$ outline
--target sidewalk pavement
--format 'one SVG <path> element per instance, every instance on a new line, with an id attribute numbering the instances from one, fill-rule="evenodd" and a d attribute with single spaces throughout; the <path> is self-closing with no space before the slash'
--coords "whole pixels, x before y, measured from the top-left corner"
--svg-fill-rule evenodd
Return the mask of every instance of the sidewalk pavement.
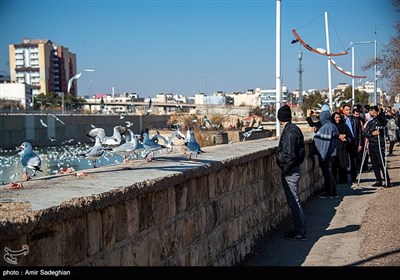
<path id="1" fill-rule="evenodd" d="M 304 208 L 307 221 L 307 227 L 308 241 L 293 241 L 284 239 L 284 232 L 288 231 L 293 229 L 291 216 L 283 223 L 274 235 L 256 245 L 253 254 L 240 264 L 240 266 L 400 266 L 400 152 L 400 147 L 395 146 L 393 157 L 388 157 L 389 175 L 393 184 L 393 188 L 371 187 L 375 180 L 374 174 L 372 170 L 366 173 L 362 173 L 360 184 L 346 185 L 338 185 L 339 198 L 333 199 L 322 199 L 315 196 L 311 198 L 305 203 Z"/>

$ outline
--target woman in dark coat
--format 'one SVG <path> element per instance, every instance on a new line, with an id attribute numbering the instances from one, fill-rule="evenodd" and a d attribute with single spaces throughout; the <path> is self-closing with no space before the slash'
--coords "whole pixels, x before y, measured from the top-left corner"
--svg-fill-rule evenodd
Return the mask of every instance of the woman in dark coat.
<path id="1" fill-rule="evenodd" d="M 339 134 L 339 138 L 337 140 L 337 153 L 333 163 L 333 172 L 334 176 L 338 179 L 339 184 L 347 184 L 347 180 L 348 168 L 350 167 L 348 145 L 352 135 L 350 130 L 343 120 L 341 116 L 338 112 L 334 112 L 331 117 L 332 123 L 336 125 Z"/>

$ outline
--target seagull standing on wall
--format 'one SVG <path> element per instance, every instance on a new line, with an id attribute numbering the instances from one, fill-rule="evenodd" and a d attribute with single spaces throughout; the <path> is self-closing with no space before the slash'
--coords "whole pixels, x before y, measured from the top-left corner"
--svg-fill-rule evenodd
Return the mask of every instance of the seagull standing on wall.
<path id="1" fill-rule="evenodd" d="M 27 167 L 28 168 L 34 171 L 33 172 L 32 176 L 36 176 L 36 171 L 44 172 L 41 169 L 41 160 L 39 156 L 33 151 L 32 146 L 29 142 L 24 142 L 19 146 L 18 145 L 17 149 L 21 149 L 22 151 L 20 160 L 22 165 L 23 166 L 25 171 L 25 175 L 23 177 L 24 180 L 29 180 L 30 176 L 27 171 Z"/>
<path id="2" fill-rule="evenodd" d="M 189 159 L 191 159 L 191 155 L 194 154 L 196 155 L 196 159 L 194 160 L 197 160 L 197 155 L 205 151 L 202 151 L 200 146 L 197 142 L 195 138 L 194 132 L 192 131 L 190 131 L 189 134 L 190 136 L 188 140 L 187 145 L 186 147 L 189 152 Z"/>

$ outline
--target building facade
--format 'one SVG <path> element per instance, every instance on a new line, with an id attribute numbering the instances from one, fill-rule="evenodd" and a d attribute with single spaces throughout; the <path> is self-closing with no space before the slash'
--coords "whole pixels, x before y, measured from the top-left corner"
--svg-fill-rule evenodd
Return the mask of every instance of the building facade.
<path id="1" fill-rule="evenodd" d="M 68 80 L 77 73 L 76 55 L 72 53 L 65 47 L 56 45 L 51 40 L 38 40 L 24 39 L 22 43 L 9 45 L 10 71 L 10 81 L 18 83 L 25 83 L 32 86 L 33 91 L 33 95 L 43 93 L 43 94 L 67 92 Z M 70 91 L 73 96 L 77 96 L 77 87 L 75 82 Z"/>
<path id="2" fill-rule="evenodd" d="M 32 88 L 30 85 L 19 83 L 0 83 L 0 109 L 3 109 L 9 107 L 12 109 L 13 107 L 16 109 L 27 110 L 31 109 L 31 104 L 33 100 L 32 97 Z"/>

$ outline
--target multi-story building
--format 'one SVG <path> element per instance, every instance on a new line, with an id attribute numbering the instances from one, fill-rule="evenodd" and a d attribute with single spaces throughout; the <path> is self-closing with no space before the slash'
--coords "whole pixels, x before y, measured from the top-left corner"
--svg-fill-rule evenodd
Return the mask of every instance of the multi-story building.
<path id="1" fill-rule="evenodd" d="M 25 83 L 32 86 L 34 95 L 42 93 L 46 94 L 53 93 L 67 92 L 68 80 L 75 75 L 77 70 L 76 59 L 76 55 L 72 53 L 66 48 L 62 46 L 58 46 L 48 39 L 44 40 L 38 40 L 24 39 L 22 43 L 9 45 L 10 71 L 10 79 L 12 82 Z M 70 90 L 71 95 L 77 96 L 77 87 L 75 82 Z"/>

